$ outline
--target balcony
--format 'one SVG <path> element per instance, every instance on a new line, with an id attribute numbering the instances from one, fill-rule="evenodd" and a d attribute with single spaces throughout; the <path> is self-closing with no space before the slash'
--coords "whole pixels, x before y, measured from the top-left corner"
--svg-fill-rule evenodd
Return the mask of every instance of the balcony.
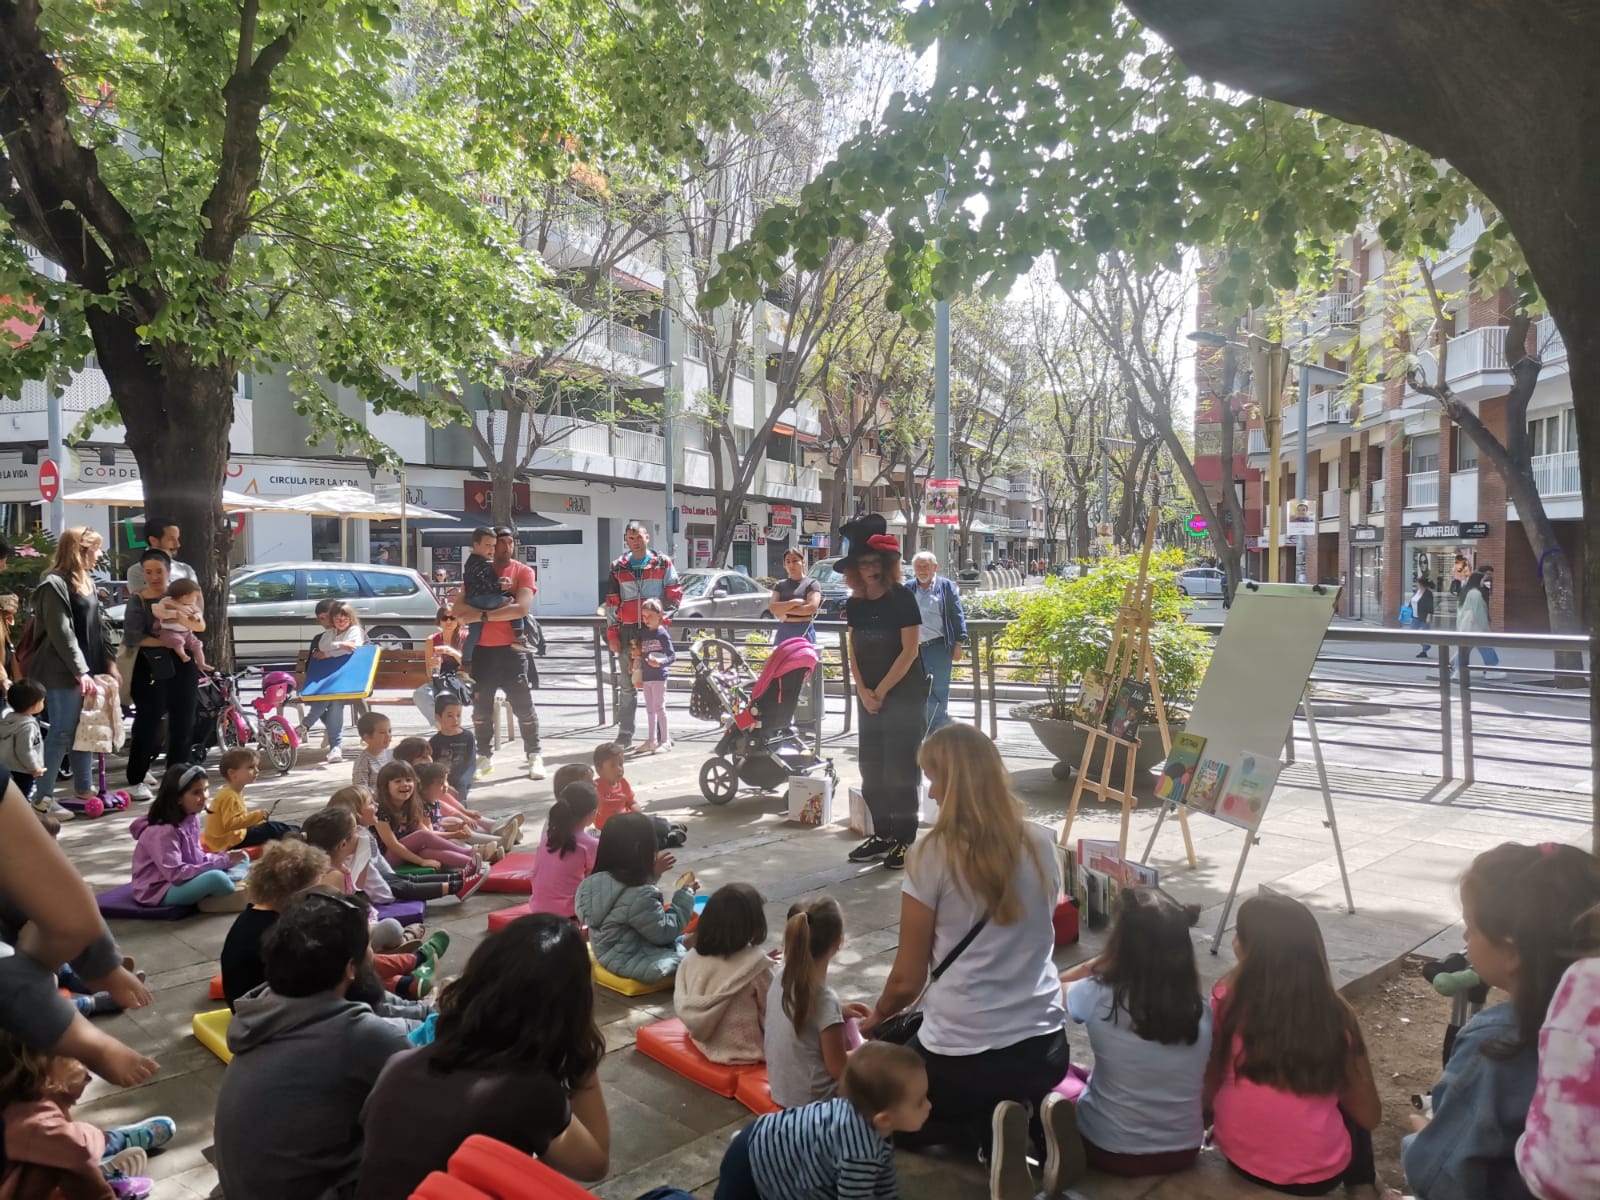
<path id="1" fill-rule="evenodd" d="M 677 461 L 677 486 L 709 490 L 713 487 L 713 470 L 711 453 L 704 451 L 680 446 Z"/>
<path id="2" fill-rule="evenodd" d="M 1319 513 L 1319 518 L 1323 520 L 1336 519 L 1340 516 L 1341 508 L 1342 491 L 1337 487 L 1324 490 L 1321 494 Z"/>
<path id="3" fill-rule="evenodd" d="M 1453 521 L 1471 522 L 1478 520 L 1478 472 L 1475 468 L 1452 473 L 1448 518 Z"/>
<path id="4" fill-rule="evenodd" d="M 1438 470 L 1409 473 L 1405 478 L 1405 507 L 1409 509 L 1436 509 L 1438 504 Z"/>
<path id="5" fill-rule="evenodd" d="M 760 494 L 782 501 L 815 505 L 821 502 L 821 472 L 816 468 L 769 459 L 762 466 Z"/>
<path id="6" fill-rule="evenodd" d="M 1553 319 L 1546 317 L 1534 322 L 1534 349 L 1542 361 L 1541 380 L 1557 374 L 1565 374 L 1568 369 L 1568 356 L 1564 340 Z"/>
<path id="7" fill-rule="evenodd" d="M 1038 492 L 1030 476 L 1025 475 L 1020 478 L 1013 477 L 1010 482 L 1009 494 L 1012 498 L 1021 499 L 1030 499 L 1036 497 Z"/>
<path id="8" fill-rule="evenodd" d="M 1386 499 L 1386 479 L 1379 479 L 1372 482 L 1370 486 L 1368 510 L 1369 514 L 1377 514 L 1385 511 Z"/>
<path id="9" fill-rule="evenodd" d="M 663 344 L 661 339 L 632 327 L 607 319 L 590 316 L 582 319 L 582 333 L 562 349 L 563 356 L 598 368 L 611 375 L 653 381 L 658 387 L 662 381 Z"/>
<path id="10" fill-rule="evenodd" d="M 1579 494 L 1581 489 L 1579 461 L 1577 451 L 1570 451 L 1556 454 L 1533 457 L 1532 462 L 1533 474 L 1538 492 L 1543 497 L 1573 496 Z"/>
<path id="11" fill-rule="evenodd" d="M 1445 381 L 1460 399 L 1471 402 L 1505 394 L 1511 386 L 1512 378 L 1504 354 L 1505 326 L 1486 326 L 1449 339 L 1447 345 Z"/>
<path id="12" fill-rule="evenodd" d="M 525 457 L 531 440 L 535 447 L 528 465 L 533 470 L 563 471 L 621 482 L 664 483 L 664 440 L 659 436 L 635 430 L 615 428 L 603 422 L 550 414 L 537 414 L 521 424 L 521 442 L 516 453 Z M 475 414 L 476 422 L 498 455 L 503 447 L 506 423 L 502 413 L 482 412 Z"/>
<path id="13" fill-rule="evenodd" d="M 1252 469 L 1262 469 L 1268 465 L 1268 447 L 1265 430 L 1258 428 L 1248 429 L 1247 444 L 1247 466 Z"/>
<path id="14" fill-rule="evenodd" d="M 1313 311 L 1313 320 L 1316 325 L 1338 327 L 1355 325 L 1358 319 L 1357 312 L 1359 293 L 1349 292 L 1329 292 L 1316 301 Z"/>

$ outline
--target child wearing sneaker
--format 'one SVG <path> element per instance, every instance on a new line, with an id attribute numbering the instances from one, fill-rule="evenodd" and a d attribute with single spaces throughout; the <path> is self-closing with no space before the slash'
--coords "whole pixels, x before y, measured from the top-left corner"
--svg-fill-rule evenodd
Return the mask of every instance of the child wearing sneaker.
<path id="1" fill-rule="evenodd" d="M 394 756 L 390 749 L 392 737 L 392 724 L 389 717 L 369 710 L 357 722 L 357 732 L 363 748 L 353 761 L 352 772 L 352 786 L 375 789 L 377 776 L 380 770 L 390 762 Z"/>
<path id="2" fill-rule="evenodd" d="M 511 603 L 514 597 L 507 590 L 493 562 L 496 539 L 494 528 L 479 527 L 473 530 L 470 553 L 463 566 L 463 585 L 459 599 L 463 604 L 487 613 Z M 488 619 L 484 617 L 469 623 L 462 648 L 460 671 L 469 678 L 474 651 Z M 515 621 L 514 628 L 520 633 L 522 621 Z"/>
<path id="3" fill-rule="evenodd" d="M 474 848 L 489 863 L 499 862 L 514 844 L 521 823 L 514 819 L 507 821 L 499 834 L 483 832 L 452 799 L 449 788 L 447 767 L 437 762 L 428 762 L 415 768 L 418 781 L 418 790 L 425 811 L 433 829 L 452 841 Z"/>
<path id="4" fill-rule="evenodd" d="M 225 751 L 218 764 L 225 783 L 209 801 L 201 842 L 206 851 L 216 853 L 260 845 L 297 831 L 298 826 L 270 819 L 271 809 L 248 809 L 243 798 L 244 789 L 258 778 L 259 770 L 259 754 L 249 747 L 239 747 Z"/>
<path id="5" fill-rule="evenodd" d="M 686 825 L 667 822 L 664 818 L 640 813 L 631 785 L 625 776 L 626 748 L 615 742 L 606 742 L 595 748 L 593 759 L 599 804 L 594 824 L 595 829 L 603 833 L 606 823 L 615 816 L 624 813 L 634 813 L 646 816 L 655 830 L 659 849 L 685 845 L 687 837 Z"/>
<path id="6" fill-rule="evenodd" d="M 477 854 L 462 850 L 432 828 L 419 793 L 417 776 L 411 766 L 392 761 L 379 774 L 377 792 L 377 833 L 392 867 L 408 864 L 426 867 L 436 872 L 442 868 L 475 872 L 482 866 Z"/>
<path id="7" fill-rule="evenodd" d="M 148 813 L 134 820 L 128 831 L 136 840 L 132 864 L 133 899 L 144 905 L 196 905 L 205 912 L 239 912 L 247 905 L 245 894 L 236 887 L 250 861 L 242 849 L 212 853 L 202 846 L 200 815 L 207 806 L 208 781 L 205 769 L 197 765 L 167 768 Z"/>
<path id="8" fill-rule="evenodd" d="M 151 1194 L 152 1182 L 143 1176 L 149 1151 L 163 1148 L 175 1137 L 175 1122 L 163 1116 L 149 1118 L 134 1125 L 103 1130 L 90 1123 L 72 1120 L 71 1110 L 87 1086 L 90 1074 L 80 1061 L 27 1048 L 9 1032 L 0 1032 L 0 1104 L 3 1108 L 5 1163 L 0 1195 L 103 1194 L 106 1187 L 120 1200 L 141 1200 Z"/>
<path id="9" fill-rule="evenodd" d="M 319 636 L 311 658 L 321 660 L 347 657 L 366 644 L 364 629 L 353 607 L 345 601 L 335 600 L 326 609 L 327 631 Z M 307 740 L 309 728 L 321 720 L 328 733 L 329 743 L 325 764 L 334 764 L 342 762 L 342 715 L 330 726 L 329 717 L 336 705 L 342 713 L 343 701 L 315 700 L 307 706 L 297 733 L 302 743 Z"/>
<path id="10" fill-rule="evenodd" d="M 481 888 L 488 878 L 485 872 L 438 871 L 400 874 L 388 863 L 377 827 L 379 823 L 377 804 L 373 794 L 362 788 L 348 787 L 335 792 L 329 801 L 329 807 L 342 807 L 351 812 L 364 835 L 358 842 L 352 870 L 357 885 L 374 904 L 382 905 L 401 900 L 432 900 L 450 896 L 465 900 Z"/>
<path id="11" fill-rule="evenodd" d="M 459 795 L 447 786 L 443 795 L 439 797 L 439 803 L 444 815 L 457 817 L 478 833 L 490 835 L 497 839 L 505 838 L 509 830 L 514 832 L 509 844 L 520 842 L 524 816 L 519 812 L 496 825 L 481 813 L 466 806 Z M 434 752 L 429 740 L 416 736 L 411 736 L 404 739 L 395 747 L 393 761 L 406 763 L 419 772 L 422 766 L 434 762 Z"/>
<path id="12" fill-rule="evenodd" d="M 920 1131 L 928 1117 L 927 1075 L 920 1056 L 911 1047 L 873 1041 L 852 1054 L 842 1073 L 838 1097 L 762 1116 L 735 1135 L 722 1161 L 714 1200 L 807 1200 L 817 1196 L 893 1198 L 898 1195 L 894 1163 L 893 1135 Z"/>
<path id="13" fill-rule="evenodd" d="M 5 697 L 12 711 L 0 717 L 0 766 L 10 769 L 11 777 L 26 800 L 31 796 L 34 780 L 44 774 L 44 736 L 38 719 L 45 706 L 44 688 L 32 680 L 23 679 L 11 684 Z"/>
<path id="14" fill-rule="evenodd" d="M 646 704 L 646 742 L 638 751 L 640 755 L 668 751 L 672 745 L 666 713 L 666 694 L 668 671 L 676 658 L 670 633 L 664 628 L 665 609 L 659 600 L 651 598 L 643 601 L 641 608 L 644 630 L 639 645 L 643 692 Z"/>
<path id="15" fill-rule="evenodd" d="M 842 912 L 831 896 L 792 904 L 785 921 L 783 971 L 772 979 L 767 996 L 764 1044 L 772 1101 L 788 1109 L 832 1098 L 846 1066 L 847 1054 L 862 1043 L 855 1023 L 872 1015 L 866 1004 L 842 1005 L 827 981 L 828 968 L 843 943 Z"/>
<path id="16" fill-rule="evenodd" d="M 598 839 L 586 829 L 598 805 L 597 791 L 588 779 L 577 777 L 558 790 L 558 798 L 550 810 L 535 858 L 528 907 L 530 913 L 552 913 L 576 921 L 575 896 L 579 885 L 592 872 L 598 848 Z M 571 763 L 557 770 L 556 781 L 560 785 L 563 773 L 573 774 L 576 768 Z M 587 768 L 576 767 L 578 773 Z"/>

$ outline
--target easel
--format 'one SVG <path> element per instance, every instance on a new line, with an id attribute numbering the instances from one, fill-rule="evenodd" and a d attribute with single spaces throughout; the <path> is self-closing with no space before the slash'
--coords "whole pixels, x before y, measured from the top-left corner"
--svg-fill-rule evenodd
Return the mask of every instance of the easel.
<path id="1" fill-rule="evenodd" d="M 1150 630 L 1153 620 L 1153 586 L 1147 578 L 1156 522 L 1147 524 L 1138 577 L 1125 588 L 1114 623 L 1104 671 L 1105 678 L 1114 683 L 1125 679 L 1148 682 L 1165 754 L 1171 753 L 1172 740 L 1150 642 Z M 1081 796 L 1086 790 L 1106 801 L 1120 802 L 1122 810 L 1118 857 L 1126 858 L 1130 817 L 1137 800 L 1134 794 L 1139 740 L 1116 737 L 1101 724 L 1092 725 L 1075 720 L 1073 724 L 1087 734 L 1059 843 L 1067 847 Z M 1185 811 L 1179 815 L 1190 868 L 1198 866 Z M 1096 751 L 1103 746 L 1098 778 L 1089 778 Z M 1121 750 L 1124 758 L 1120 787 L 1115 783 L 1117 751 Z"/>
<path id="2" fill-rule="evenodd" d="M 1287 714 L 1287 721 L 1280 725 L 1286 743 L 1294 736 L 1292 721 L 1296 711 L 1303 712 L 1326 815 L 1325 823 L 1332 837 L 1349 913 L 1355 913 L 1353 895 L 1340 839 L 1328 776 L 1310 696 L 1309 669 L 1332 612 L 1333 595 L 1320 585 L 1246 585 L 1252 598 L 1240 615 L 1249 616 L 1256 593 L 1302 593 L 1301 598 L 1327 597 L 1326 606 L 1313 606 L 1312 615 L 1320 617 L 1321 626 L 1308 626 L 1308 632 L 1297 639 L 1301 650 L 1306 651 L 1304 669 L 1288 668 L 1299 680 L 1298 700 L 1291 690 L 1273 711 Z M 1219 676 L 1245 673 L 1253 697 L 1264 695 L 1269 672 L 1259 669 L 1248 650 L 1242 656 L 1230 652 L 1246 635 L 1228 638 L 1228 627 L 1224 627 L 1229 653 L 1225 653 L 1222 640 L 1211 667 Z M 1190 722 L 1189 730 L 1206 735 L 1208 754 L 1223 742 L 1224 736 L 1218 725 L 1218 704 L 1208 704 L 1207 687 L 1213 675 L 1209 671 Z M 1214 935 L 1211 953 L 1217 955 L 1251 848 L 1260 841 L 1258 820 L 1255 828 L 1245 828 L 1246 837 Z M 1222 709 L 1251 728 L 1266 729 L 1273 722 L 1265 715 L 1241 714 L 1237 696 L 1225 678 L 1218 683 Z M 1190 844 L 1185 807 L 1168 801 L 1163 804 L 1140 862 L 1147 862 L 1170 810 L 1176 808 L 1184 825 L 1186 845 Z M 1265 651 L 1269 663 L 1284 664 L 1290 656 L 1286 648 L 1261 647 L 1259 641 L 1251 646 Z M 1266 621 L 1258 621 L 1251 630 L 1255 639 L 1264 639 L 1268 633 Z M 1231 760 L 1231 752 L 1222 756 Z"/>

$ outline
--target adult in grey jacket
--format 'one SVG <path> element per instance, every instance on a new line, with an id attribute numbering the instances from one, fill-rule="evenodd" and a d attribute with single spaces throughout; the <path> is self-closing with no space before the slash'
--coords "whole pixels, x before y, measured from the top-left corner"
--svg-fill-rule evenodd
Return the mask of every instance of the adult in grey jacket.
<path id="1" fill-rule="evenodd" d="M 58 542 L 54 561 L 33 594 L 34 649 L 27 675 L 45 688 L 48 731 L 45 744 L 45 770 L 34 792 L 34 807 L 66 821 L 72 813 L 53 800 L 57 774 L 64 757 L 73 746 L 85 698 L 94 690 L 94 675 L 109 674 L 120 679 L 113 659 L 106 649 L 97 594 L 90 573 L 101 553 L 102 535 L 87 526 L 66 529 Z M 95 795 L 91 753 L 72 750 L 70 758 L 75 793 L 82 799 Z"/>
<path id="2" fill-rule="evenodd" d="M 263 943 L 267 983 L 238 998 L 227 1039 L 234 1057 L 224 1075 L 216 1106 L 214 1130 L 217 1167 L 223 1192 L 231 1200 L 345 1200 L 354 1194 L 363 1145 L 359 1114 L 389 1057 L 408 1047 L 404 1031 L 347 994 L 355 982 L 372 972 L 365 906 L 355 899 L 320 888 L 302 894 L 287 906 Z"/>

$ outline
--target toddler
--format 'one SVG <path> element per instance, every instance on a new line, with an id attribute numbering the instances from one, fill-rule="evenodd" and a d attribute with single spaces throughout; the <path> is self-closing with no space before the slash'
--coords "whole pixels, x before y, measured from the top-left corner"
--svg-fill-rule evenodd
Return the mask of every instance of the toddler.
<path id="1" fill-rule="evenodd" d="M 836 993 L 827 984 L 827 969 L 843 943 L 842 913 L 836 901 L 825 897 L 794 904 L 789 910 L 785 927 L 783 970 L 771 981 L 765 1009 L 775 1014 L 764 1026 L 764 1043 L 772 1101 L 788 1109 L 831 1098 L 845 1068 L 847 1053 L 862 1042 L 855 1023 L 871 1015 L 871 1008 L 860 1003 L 841 1005 Z"/>
<path id="2" fill-rule="evenodd" d="M 190 625 L 203 620 L 203 597 L 197 584 L 193 579 L 180 578 L 172 581 L 165 597 L 153 605 L 151 611 L 158 623 L 155 635 L 162 645 L 172 650 L 183 662 L 194 661 L 201 671 L 209 671 L 201 642 Z"/>
<path id="3" fill-rule="evenodd" d="M 454 841 L 471 845 L 491 863 L 500 861 L 515 843 L 515 837 L 519 827 L 516 821 L 507 821 L 499 834 L 481 831 L 450 794 L 446 767 L 436 762 L 428 762 L 416 768 L 419 795 L 432 828 Z"/>
<path id="4" fill-rule="evenodd" d="M 930 1112 L 927 1073 L 917 1052 L 906 1046 L 873 1041 L 852 1054 L 840 1080 L 840 1097 L 762 1116 L 735 1136 L 722 1162 L 714 1200 L 809 1200 L 813 1197 L 897 1197 L 892 1137 L 897 1133 L 914 1133 L 922 1128 Z"/>
<path id="5" fill-rule="evenodd" d="M 375 789 L 378 772 L 394 758 L 389 748 L 392 737 L 392 724 L 388 717 L 370 710 L 357 721 L 357 732 L 362 744 L 362 751 L 354 758 L 352 770 L 352 786 Z"/>
<path id="6" fill-rule="evenodd" d="M 708 900 L 695 925 L 694 944 L 681 963 L 675 981 L 674 1007 L 696 1047 L 712 1062 L 731 1064 L 755 1063 L 765 1060 L 764 1031 L 769 991 L 774 975 L 774 963 L 763 947 L 768 932 L 761 894 L 749 884 L 735 883 L 720 887 Z"/>
<path id="7" fill-rule="evenodd" d="M 246 746 L 227 750 L 220 759 L 219 768 L 225 782 L 208 804 L 208 813 L 201 839 L 204 849 L 214 854 L 264 844 L 296 831 L 298 826 L 269 819 L 273 809 L 247 809 L 243 797 L 244 789 L 258 778 L 259 770 L 259 754 Z"/>
<path id="8" fill-rule="evenodd" d="M 417 776 L 410 766 L 392 761 L 379 772 L 377 794 L 377 832 L 391 866 L 410 864 L 436 871 L 444 868 L 476 874 L 481 868 L 481 861 L 475 853 L 464 852 L 442 835 L 433 830 L 419 793 Z"/>
<path id="9" fill-rule="evenodd" d="M 399 900 L 430 900 L 451 896 L 464 900 L 481 888 L 488 878 L 483 872 L 437 871 L 399 873 L 388 863 L 377 827 L 380 823 L 374 793 L 353 786 L 340 789 L 329 800 L 328 806 L 344 808 L 351 812 L 362 832 L 352 864 L 352 872 L 357 886 L 376 904 L 383 905 Z"/>
<path id="10" fill-rule="evenodd" d="M 175 1136 L 175 1123 L 166 1116 L 151 1117 L 134 1125 L 103 1130 L 90 1123 L 71 1120 L 71 1110 L 87 1086 L 90 1074 L 80 1061 L 27 1048 L 9 1032 L 0 1032 L 0 1102 L 4 1113 L 5 1163 L 0 1195 L 50 1194 L 47 1184 L 53 1180 L 59 1189 L 73 1195 L 91 1193 L 109 1184 L 113 1196 L 141 1200 L 151 1194 L 153 1183 L 143 1176 L 149 1150 L 165 1146 Z"/>
<path id="11" fill-rule="evenodd" d="M 467 799 L 474 777 L 477 755 L 477 743 L 473 732 L 463 726 L 463 706 L 458 696 L 446 692 L 438 695 L 435 701 L 435 714 L 438 731 L 428 741 L 432 760 L 447 768 L 450 787 L 463 802 Z"/>
<path id="12" fill-rule="evenodd" d="M 327 853 L 298 836 L 270 843 L 251 867 L 245 883 L 251 903 L 237 915 L 224 941 L 219 958 L 223 992 L 231 1011 L 238 999 L 266 982 L 262 948 L 263 938 L 277 922 L 280 912 L 296 894 L 319 883 L 330 869 Z"/>
<path id="13" fill-rule="evenodd" d="M 670 750 L 672 745 L 667 721 L 666 698 L 668 671 L 676 658 L 670 633 L 664 628 L 665 611 L 659 599 L 650 598 L 643 601 L 641 607 L 644 629 L 639 645 L 643 695 L 646 702 L 646 742 L 637 752 L 642 755 Z"/>
<path id="14" fill-rule="evenodd" d="M 463 584 L 459 599 L 465 605 L 486 612 L 502 607 L 514 600 L 509 584 L 501 578 L 493 562 L 496 539 L 494 529 L 480 526 L 472 532 L 471 551 L 463 566 Z M 487 619 L 479 618 L 467 626 L 461 654 L 461 671 L 469 675 L 473 655 Z M 512 623 L 514 629 L 520 633 L 523 624 L 520 620 Z"/>
<path id="15" fill-rule="evenodd" d="M 432 749 L 427 738 L 413 735 L 405 737 L 394 747 L 391 760 L 405 763 L 415 768 L 422 763 L 433 761 Z"/>
<path id="16" fill-rule="evenodd" d="M 659 849 L 682 846 L 687 840 L 687 826 L 668 822 L 663 818 L 640 813 L 633 790 L 625 775 L 626 750 L 620 743 L 606 742 L 595 748 L 593 758 L 599 806 L 595 820 L 595 828 L 603 833 L 606 824 L 613 817 L 623 813 L 638 814 L 648 820 L 655 831 Z"/>
<path id="17" fill-rule="evenodd" d="M 592 874 L 579 884 L 575 897 L 576 917 L 590 928 L 590 943 L 596 961 L 614 974 L 644 983 L 655 983 L 674 975 L 686 952 L 681 940 L 693 916 L 693 898 L 698 886 L 691 871 L 681 877 L 668 904 L 656 882 L 661 874 L 675 865 L 672 855 L 657 849 L 656 835 L 649 818 L 642 813 L 624 812 L 612 817 L 600 835 Z"/>
<path id="18" fill-rule="evenodd" d="M 575 897 L 578 887 L 593 869 L 599 840 L 586 829 L 597 807 L 597 794 L 592 782 L 577 777 L 558 790 L 558 799 L 550 810 L 535 859 L 528 908 L 529 913 L 552 913 L 576 921 Z M 570 765 L 557 771 L 557 783 L 561 782 L 561 774 L 572 770 Z"/>
<path id="19" fill-rule="evenodd" d="M 44 688 L 32 680 L 24 679 L 11 684 L 4 696 L 12 711 L 0 717 L 0 766 L 10 769 L 14 781 L 25 799 L 31 796 L 35 779 L 44 774 L 44 738 L 38 717 L 46 705 Z"/>

